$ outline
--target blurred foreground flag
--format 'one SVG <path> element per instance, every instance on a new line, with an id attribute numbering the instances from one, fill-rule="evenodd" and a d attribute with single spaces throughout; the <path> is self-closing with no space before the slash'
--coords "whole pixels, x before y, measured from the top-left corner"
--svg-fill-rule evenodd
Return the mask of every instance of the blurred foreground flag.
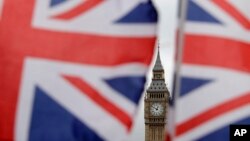
<path id="1" fill-rule="evenodd" d="M 246 0 L 187 0 L 186 7 L 185 20 L 182 24 L 184 28 L 183 40 L 179 44 L 183 44 L 183 49 L 179 52 L 179 56 L 182 51 L 182 59 L 179 70 L 180 83 L 176 85 L 179 91 L 176 96 L 174 106 L 175 115 L 174 122 L 175 131 L 170 134 L 175 134 L 173 140 L 180 141 L 191 141 L 195 140 L 210 141 L 229 141 L 229 124 L 250 124 L 250 11 L 250 1 Z"/>
<path id="2" fill-rule="evenodd" d="M 155 36 L 155 30 L 157 19 L 156 12 L 150 0 L 29 0 L 1 0 L 0 33 L 0 141 L 7 141 L 120 141 L 124 140 L 131 127 L 139 99 L 144 87 L 145 75 L 152 58 Z"/>

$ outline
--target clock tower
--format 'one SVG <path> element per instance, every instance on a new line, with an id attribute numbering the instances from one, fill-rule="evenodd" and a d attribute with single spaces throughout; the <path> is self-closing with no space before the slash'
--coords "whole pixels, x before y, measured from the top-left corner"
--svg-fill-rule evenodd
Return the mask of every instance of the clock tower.
<path id="1" fill-rule="evenodd" d="M 153 70 L 153 76 L 152 81 L 146 92 L 144 99 L 144 108 L 145 128 L 145 141 L 165 141 L 165 132 L 166 132 L 165 128 L 167 121 L 168 104 L 170 95 L 168 90 L 166 86 L 164 75 L 164 70 L 162 66 L 159 52 L 159 48 L 156 61 Z"/>

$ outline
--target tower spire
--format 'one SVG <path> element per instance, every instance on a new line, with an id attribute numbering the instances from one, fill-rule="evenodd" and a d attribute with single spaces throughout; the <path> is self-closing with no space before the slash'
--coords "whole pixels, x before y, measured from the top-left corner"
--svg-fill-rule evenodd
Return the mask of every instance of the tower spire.
<path id="1" fill-rule="evenodd" d="M 159 71 L 163 70 L 163 67 L 161 63 L 160 54 L 159 50 L 160 48 L 160 47 L 158 43 L 158 49 L 156 61 L 154 66 L 153 71 Z"/>

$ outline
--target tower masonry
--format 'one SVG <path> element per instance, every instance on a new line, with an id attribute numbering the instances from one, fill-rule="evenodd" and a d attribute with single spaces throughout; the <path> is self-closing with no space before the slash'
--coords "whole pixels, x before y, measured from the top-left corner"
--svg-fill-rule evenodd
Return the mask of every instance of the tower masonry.
<path id="1" fill-rule="evenodd" d="M 153 75 L 151 83 L 146 92 L 144 99 L 144 109 L 145 129 L 145 141 L 165 141 L 165 134 L 166 132 L 165 127 L 167 123 L 167 117 L 169 101 L 170 94 L 168 90 L 165 82 L 164 71 L 161 61 L 160 57 L 159 48 L 156 61 L 153 70 Z"/>

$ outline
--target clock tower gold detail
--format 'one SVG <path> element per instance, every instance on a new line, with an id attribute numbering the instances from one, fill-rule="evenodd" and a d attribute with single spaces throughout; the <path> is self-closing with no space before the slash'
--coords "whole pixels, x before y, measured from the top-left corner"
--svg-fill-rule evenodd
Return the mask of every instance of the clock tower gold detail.
<path id="1" fill-rule="evenodd" d="M 164 75 L 164 70 L 161 63 L 159 51 L 158 52 L 157 57 L 153 70 L 153 77 L 150 85 L 146 92 L 144 99 L 144 109 L 145 129 L 145 141 L 165 141 L 165 132 L 166 132 L 165 128 L 167 121 L 167 117 L 169 100 L 170 94 L 166 86 Z"/>

